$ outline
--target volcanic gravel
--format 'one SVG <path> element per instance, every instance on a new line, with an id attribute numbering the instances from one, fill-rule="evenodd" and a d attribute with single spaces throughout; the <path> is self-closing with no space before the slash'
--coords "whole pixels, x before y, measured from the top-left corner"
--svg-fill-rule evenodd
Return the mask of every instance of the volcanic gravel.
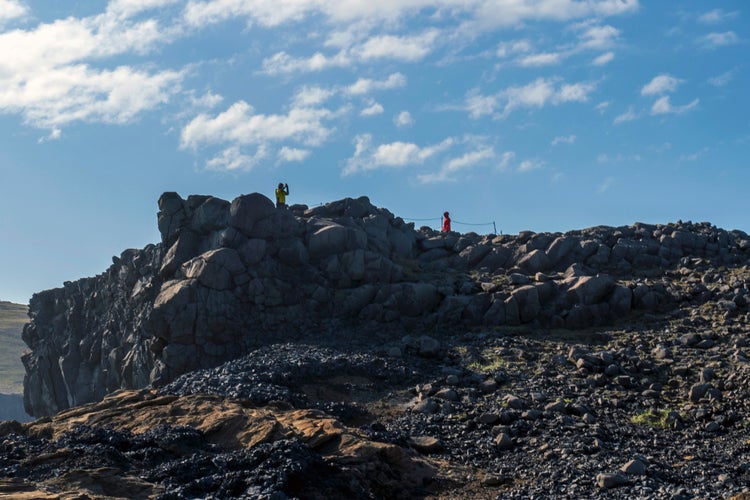
<path id="1" fill-rule="evenodd" d="M 521 328 L 463 332 L 418 332 L 388 341 L 324 347 L 313 343 L 270 345 L 220 367 L 187 374 L 160 390 L 163 395 L 218 394 L 260 406 L 273 402 L 324 410 L 375 440 L 413 449 L 436 467 L 436 476 L 420 491 L 410 491 L 403 496 L 434 498 L 726 498 L 750 493 L 750 432 L 748 426 L 750 367 L 750 333 L 736 321 L 708 323 L 677 314 L 658 320 L 652 318 L 628 328 L 578 332 Z M 229 452 L 207 443 L 200 431 L 189 428 L 159 428 L 142 435 L 82 427 L 54 441 L 10 433 L 0 441 L 0 476 L 42 480 L 88 464 L 108 464 L 164 488 L 160 498 L 392 498 L 397 492 L 379 491 L 355 479 L 300 441 L 289 439 Z M 31 457 L 59 453 L 62 460 L 37 466 Z"/>

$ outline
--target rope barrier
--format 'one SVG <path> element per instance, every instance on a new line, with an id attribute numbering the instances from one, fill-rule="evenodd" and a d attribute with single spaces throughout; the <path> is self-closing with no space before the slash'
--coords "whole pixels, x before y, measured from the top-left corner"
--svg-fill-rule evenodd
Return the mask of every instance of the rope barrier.
<path id="1" fill-rule="evenodd" d="M 452 220 L 452 223 L 464 225 L 475 226 L 494 225 L 494 222 L 482 223 L 472 223 L 462 222 L 454 220 Z"/>
<path id="2" fill-rule="evenodd" d="M 452 220 L 451 223 L 456 224 L 470 226 L 492 226 L 494 231 L 492 232 L 497 235 L 498 233 L 495 221 L 484 223 L 471 223 Z M 403 220 L 410 221 L 418 222 L 427 221 L 442 221 L 442 217 L 430 218 L 414 218 L 402 217 Z"/>
<path id="3" fill-rule="evenodd" d="M 493 226 L 494 234 L 498 234 L 498 233 L 495 221 L 484 223 L 471 223 L 452 220 L 452 224 L 456 224 L 470 226 Z M 437 221 L 442 221 L 442 217 L 426 218 L 417 218 L 401 217 L 403 220 L 416 222 Z M 324 203 L 320 203 L 314 206 L 322 206 Z"/>

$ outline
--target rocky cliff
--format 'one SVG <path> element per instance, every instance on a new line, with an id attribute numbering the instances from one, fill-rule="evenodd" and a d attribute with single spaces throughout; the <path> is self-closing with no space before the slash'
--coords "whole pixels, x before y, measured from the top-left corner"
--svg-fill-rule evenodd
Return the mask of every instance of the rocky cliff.
<path id="1" fill-rule="evenodd" d="M 727 270 L 748 265 L 750 238 L 741 231 L 725 231 L 706 223 L 638 224 L 628 227 L 598 227 L 561 234 L 526 232 L 516 235 L 445 234 L 407 224 L 387 210 L 373 206 L 367 198 L 347 199 L 316 207 L 295 206 L 277 210 L 269 199 L 257 193 L 239 197 L 230 202 L 209 196 L 181 196 L 166 192 L 159 200 L 158 224 L 162 242 L 122 253 L 104 273 L 34 295 L 30 304 L 30 321 L 22 335 L 31 352 L 22 358 L 26 369 L 24 401 L 27 411 L 37 417 L 98 400 L 115 390 L 162 386 L 193 370 L 214 367 L 263 345 L 315 336 L 357 332 L 402 335 L 406 331 L 523 325 L 576 329 L 607 324 L 636 315 L 681 311 L 711 301 L 728 317 L 747 316 L 747 282 L 731 280 Z"/>

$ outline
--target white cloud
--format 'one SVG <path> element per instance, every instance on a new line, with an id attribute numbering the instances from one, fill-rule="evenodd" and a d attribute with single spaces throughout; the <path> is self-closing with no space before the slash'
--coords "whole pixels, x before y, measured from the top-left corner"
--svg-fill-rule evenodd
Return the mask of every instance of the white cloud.
<path id="1" fill-rule="evenodd" d="M 715 48 L 734 45 L 740 42 L 739 36 L 733 31 L 730 31 L 722 33 L 712 33 L 700 38 L 700 43 L 708 48 Z"/>
<path id="2" fill-rule="evenodd" d="M 501 28 L 519 26 L 525 21 L 542 20 L 563 22 L 578 19 L 619 15 L 637 11 L 639 7 L 639 0 L 609 0 L 599 1 L 551 0 L 530 1 L 514 0 L 479 0 L 472 2 L 463 2 L 459 0 L 448 1 L 446 7 L 451 7 L 455 10 L 466 12 L 472 17 L 463 23 L 462 29 L 463 33 L 480 32 Z"/>
<path id="3" fill-rule="evenodd" d="M 321 104 L 327 100 L 333 95 L 335 94 L 335 91 L 317 86 L 304 86 L 294 95 L 292 103 L 296 107 L 303 107 L 316 106 Z"/>
<path id="4" fill-rule="evenodd" d="M 692 162 L 696 161 L 709 152 L 709 148 L 704 148 L 699 151 L 692 153 L 683 155 L 682 154 L 678 160 L 680 163 L 685 162 Z"/>
<path id="5" fill-rule="evenodd" d="M 619 115 L 614 119 L 613 124 L 617 125 L 618 124 L 627 122 L 632 121 L 638 118 L 638 116 L 631 105 L 627 111 Z"/>
<path id="6" fill-rule="evenodd" d="M 215 94 L 208 90 L 204 95 L 196 98 L 195 97 L 191 98 L 192 104 L 194 107 L 205 108 L 212 108 L 219 105 L 223 101 L 223 97 L 219 95 Z"/>
<path id="7" fill-rule="evenodd" d="M 502 154 L 500 160 L 499 164 L 497 166 L 498 169 L 502 171 L 507 171 L 510 167 L 511 163 L 515 158 L 516 154 L 512 151 L 507 151 Z"/>
<path id="8" fill-rule="evenodd" d="M 6 89 L 0 96 L 0 109 L 22 114 L 28 123 L 41 128 L 53 128 L 79 121 L 121 124 L 130 122 L 139 114 L 166 102 L 178 89 L 182 77 L 180 73 L 166 71 L 152 75 L 125 67 L 103 71 L 94 70 L 84 65 L 48 69 L 33 75 L 28 80 L 13 78 L 0 80 Z"/>
<path id="9" fill-rule="evenodd" d="M 341 175 L 345 176 L 361 172 L 365 172 L 385 168 L 402 168 L 408 166 L 418 165 L 452 147 L 456 140 L 448 138 L 437 144 L 429 146 L 421 147 L 416 144 L 398 141 L 386 144 L 381 144 L 376 147 L 372 146 L 372 136 L 368 134 L 356 135 L 354 140 L 355 146 L 355 153 L 348 161 Z"/>
<path id="10" fill-rule="evenodd" d="M 613 52 L 607 52 L 595 58 L 591 63 L 595 66 L 603 66 L 607 64 L 613 60 L 615 56 Z"/>
<path id="11" fill-rule="evenodd" d="M 739 15 L 739 11 L 726 12 L 721 9 L 714 9 L 703 14 L 699 16 L 698 21 L 705 24 L 718 24 L 728 20 L 734 19 Z"/>
<path id="12" fill-rule="evenodd" d="M 404 36 L 384 35 L 371 38 L 361 45 L 352 49 L 352 53 L 355 55 L 357 60 L 367 61 L 374 59 L 388 59 L 411 62 L 418 61 L 422 59 L 432 51 L 440 33 L 438 29 L 432 29 L 418 35 L 412 36 Z"/>
<path id="13" fill-rule="evenodd" d="M 420 174 L 416 177 L 418 181 L 424 183 L 433 183 L 451 181 L 457 180 L 452 174 L 462 170 L 473 168 L 495 158 L 495 153 L 493 147 L 484 147 L 477 150 L 468 152 L 459 157 L 451 159 L 444 163 L 440 170 L 436 173 Z"/>
<path id="14" fill-rule="evenodd" d="M 303 161 L 311 155 L 311 151 L 306 149 L 290 148 L 291 147 L 284 146 L 279 150 L 278 155 L 279 159 L 288 162 L 299 162 Z"/>
<path id="15" fill-rule="evenodd" d="M 716 87 L 722 87 L 728 85 L 733 79 L 736 72 L 736 69 L 731 70 L 711 78 L 708 80 L 710 84 Z"/>
<path id="16" fill-rule="evenodd" d="M 276 114 L 272 115 L 256 114 L 252 106 L 244 101 L 238 101 L 230 106 L 227 110 L 213 117 L 203 114 L 199 115 L 183 128 L 181 135 L 181 145 L 185 148 L 197 148 L 205 145 L 227 143 L 233 143 L 241 145 L 254 144 L 293 139 L 312 146 L 320 145 L 331 132 L 322 122 L 332 117 L 332 113 L 328 110 L 320 108 L 292 107 L 287 114 Z"/>
<path id="17" fill-rule="evenodd" d="M 588 102 L 588 95 L 596 88 L 595 84 L 588 82 L 585 83 L 565 84 L 556 92 L 552 99 L 553 104 L 557 104 L 571 102 Z"/>
<path id="18" fill-rule="evenodd" d="M 669 96 L 663 96 L 654 103 L 651 110 L 651 115 L 672 114 L 682 114 L 696 107 L 699 103 L 699 99 L 695 99 L 689 104 L 681 106 L 674 106 L 671 104 Z"/>
<path id="19" fill-rule="evenodd" d="M 124 54 L 138 55 L 147 53 L 158 44 L 172 39 L 174 32 L 162 28 L 156 20 L 132 21 L 124 15 L 144 7 L 148 4 L 153 6 L 165 4 L 154 0 L 133 1 L 116 3 L 103 14 L 81 19 L 71 17 L 49 23 L 43 23 L 30 30 L 18 29 L 0 34 L 0 89 L 0 110 L 6 113 L 20 114 L 31 126 L 54 129 L 73 122 L 126 123 L 166 102 L 179 91 L 184 75 L 181 71 L 158 70 L 154 71 L 122 65 L 117 67 L 98 68 L 93 66 L 108 58 Z M 18 4 L 5 2 L 2 6 L 8 8 Z"/>
<path id="20" fill-rule="evenodd" d="M 343 67 L 352 63 L 351 58 L 343 51 L 330 57 L 318 52 L 308 58 L 296 58 L 291 56 L 284 51 L 280 51 L 269 58 L 264 59 L 262 65 L 263 72 L 272 75 L 284 74 L 296 72 L 312 72 L 321 71 L 333 67 Z"/>
<path id="21" fill-rule="evenodd" d="M 402 74 L 397 72 L 392 74 L 385 80 L 375 80 L 363 78 L 358 79 L 355 83 L 351 85 L 346 89 L 349 94 L 358 95 L 368 94 L 376 90 L 385 90 L 397 88 L 405 86 L 407 81 L 406 77 Z"/>
<path id="22" fill-rule="evenodd" d="M 561 53 L 540 53 L 523 57 L 519 61 L 520 66 L 525 67 L 537 67 L 542 66 L 557 65 L 564 59 L 564 55 Z"/>
<path id="23" fill-rule="evenodd" d="M 608 177 L 598 186 L 597 191 L 598 194 L 603 194 L 612 188 L 616 183 L 616 179 L 613 177 Z"/>
<path id="24" fill-rule="evenodd" d="M 264 147 L 259 147 L 254 156 L 243 154 L 238 146 L 233 146 L 224 150 L 219 154 L 206 162 L 206 166 L 207 170 L 222 171 L 248 170 L 257 165 L 261 160 L 268 155 Z"/>
<path id="25" fill-rule="evenodd" d="M 515 40 L 517 41 L 504 42 L 500 43 L 496 51 L 496 57 L 503 58 L 514 55 L 531 52 L 533 48 L 532 44 L 527 40 Z"/>
<path id="26" fill-rule="evenodd" d="M 487 96 L 474 93 L 467 96 L 465 108 L 473 119 L 486 115 L 491 115 L 496 118 L 504 118 L 518 108 L 540 109 L 547 105 L 557 105 L 570 102 L 586 102 L 590 93 L 596 89 L 596 83 L 585 82 L 557 85 L 555 81 L 542 78 L 521 87 L 510 87 L 495 94 Z"/>
<path id="27" fill-rule="evenodd" d="M 552 140 L 551 145 L 554 146 L 560 144 L 574 144 L 577 139 L 576 135 L 570 134 L 572 135 L 566 136 L 560 136 L 556 137 Z"/>
<path id="28" fill-rule="evenodd" d="M 517 169 L 519 173 L 525 173 L 542 168 L 544 164 L 544 162 L 540 160 L 525 160 L 520 163 Z"/>
<path id="29" fill-rule="evenodd" d="M 641 95 L 645 96 L 652 95 L 659 95 L 667 93 L 674 92 L 682 80 L 676 78 L 666 74 L 662 74 L 655 77 L 646 85 L 641 90 Z"/>
<path id="30" fill-rule="evenodd" d="M 387 166 L 404 166 L 410 164 L 421 163 L 435 154 L 439 149 L 432 147 L 422 148 L 413 143 L 407 143 L 398 141 L 393 143 L 380 145 L 374 152 L 373 157 L 377 164 Z"/>
<path id="31" fill-rule="evenodd" d="M 402 111 L 394 118 L 394 122 L 397 127 L 401 127 L 410 126 L 414 124 L 414 119 L 408 111 Z"/>
<path id="32" fill-rule="evenodd" d="M 537 0 L 532 2 L 515 0 L 413 0 L 347 1 L 333 2 L 325 0 L 190 0 L 184 11 L 185 20 L 195 26 L 203 26 L 238 17 L 246 17 L 248 23 L 271 27 L 286 23 L 296 23 L 312 17 L 320 17 L 330 25 L 365 24 L 394 24 L 431 10 L 452 15 L 454 19 L 463 20 L 461 30 L 467 33 L 477 33 L 504 27 L 515 26 L 525 21 L 537 20 L 566 21 L 591 17 L 615 16 L 638 11 L 639 0 Z"/>
<path id="33" fill-rule="evenodd" d="M 164 7 L 178 3 L 181 0 L 111 0 L 107 7 L 108 11 L 121 16 L 130 17 L 145 11 Z"/>
<path id="34" fill-rule="evenodd" d="M 382 105 L 374 101 L 371 105 L 363 109 L 360 113 L 361 116 L 373 116 L 381 114 L 385 111 Z"/>
<path id="35" fill-rule="evenodd" d="M 206 163 L 207 168 L 217 170 L 249 169 L 268 156 L 276 155 L 280 161 L 303 161 L 311 152 L 306 148 L 299 148 L 286 145 L 280 147 L 276 144 L 290 141 L 314 147 L 322 144 L 334 129 L 327 127 L 324 122 L 335 118 L 337 113 L 324 108 L 298 106 L 298 101 L 293 100 L 293 104 L 285 114 L 257 114 L 253 107 L 244 101 L 235 102 L 224 111 L 214 115 L 201 113 L 184 126 L 181 132 L 181 148 L 196 150 L 203 148 L 224 147 L 223 152 Z M 245 149 L 255 149 L 255 153 L 249 156 L 245 153 Z"/>
<path id="36" fill-rule="evenodd" d="M 579 36 L 581 42 L 578 49 L 601 50 L 605 50 L 611 48 L 619 37 L 621 31 L 609 25 L 597 25 L 595 26 L 586 26 L 584 31 Z"/>
<path id="37" fill-rule="evenodd" d="M 54 140 L 58 140 L 62 137 L 62 133 L 61 129 L 57 128 L 52 128 L 52 129 L 49 134 L 45 137 L 40 138 L 38 141 L 39 144 L 46 142 Z"/>
<path id="38" fill-rule="evenodd" d="M 286 74 L 296 72 L 315 72 L 337 67 L 346 67 L 358 62 L 367 62 L 383 59 L 407 62 L 419 61 L 433 50 L 433 46 L 438 37 L 439 30 L 429 30 L 421 34 L 413 36 L 406 36 L 384 35 L 373 37 L 362 43 L 330 55 L 326 55 L 319 51 L 308 57 L 294 57 L 283 51 L 263 60 L 262 66 L 263 72 L 271 75 Z"/>
<path id="39" fill-rule="evenodd" d="M 2 26 L 5 22 L 24 17 L 28 12 L 28 8 L 22 3 L 16 0 L 0 0 L 0 26 Z"/>

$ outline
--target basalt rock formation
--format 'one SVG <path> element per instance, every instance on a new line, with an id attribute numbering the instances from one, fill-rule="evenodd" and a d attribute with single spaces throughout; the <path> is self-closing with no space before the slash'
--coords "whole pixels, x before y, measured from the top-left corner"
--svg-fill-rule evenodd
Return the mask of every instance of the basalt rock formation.
<path id="1" fill-rule="evenodd" d="M 428 228 L 416 228 L 384 209 L 373 206 L 367 198 L 347 199 L 312 208 L 299 205 L 277 210 L 269 199 L 257 192 L 228 201 L 209 196 L 181 196 L 166 192 L 159 200 L 158 224 L 162 242 L 122 253 L 104 273 L 34 295 L 23 337 L 31 351 L 22 358 L 26 368 L 24 403 L 29 414 L 40 416 L 102 399 L 116 390 L 163 386 L 192 371 L 215 367 L 264 345 L 349 332 L 392 332 L 400 338 L 406 332 L 446 329 L 526 325 L 572 329 L 611 324 L 634 315 L 660 313 L 713 301 L 729 316 L 747 315 L 747 282 L 723 282 L 719 270 L 746 266 L 750 255 L 750 237 L 741 231 L 726 231 L 705 223 L 638 224 L 628 227 L 598 227 L 564 233 L 523 233 L 515 235 L 440 233 Z"/>

